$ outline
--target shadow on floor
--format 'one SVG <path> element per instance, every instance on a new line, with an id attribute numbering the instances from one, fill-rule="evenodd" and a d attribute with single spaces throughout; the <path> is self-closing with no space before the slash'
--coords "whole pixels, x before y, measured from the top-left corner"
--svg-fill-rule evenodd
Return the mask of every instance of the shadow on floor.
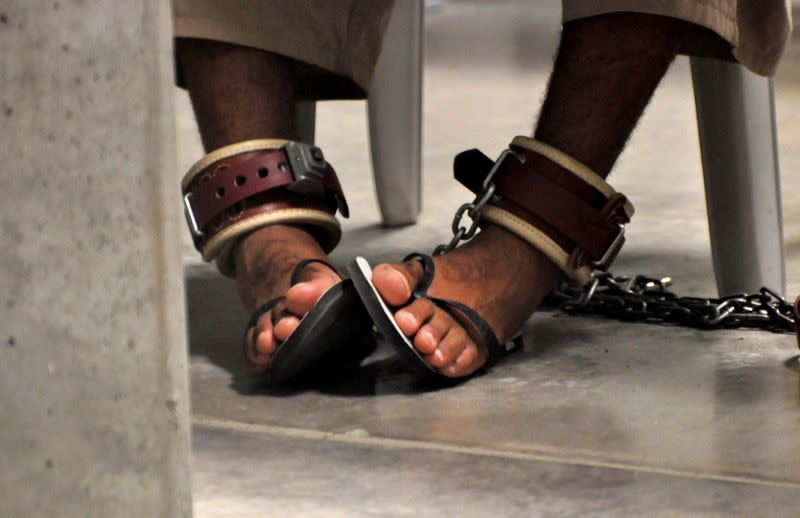
<path id="1" fill-rule="evenodd" d="M 433 392 L 459 386 L 463 381 L 438 379 L 421 377 L 412 373 L 395 357 L 368 358 L 360 368 L 328 374 L 310 374 L 288 386 L 271 387 L 255 379 L 243 377 L 235 377 L 231 386 L 241 394 L 255 396 L 265 395 L 281 397 L 286 397 L 306 392 L 314 392 L 331 396 L 355 398 L 394 395 L 410 395 Z"/>
<path id="2" fill-rule="evenodd" d="M 356 373 L 338 373 L 334 376 L 318 374 L 307 381 L 301 380 L 292 387 L 276 389 L 267 387 L 247 371 L 241 358 L 241 346 L 242 334 L 248 319 L 241 307 L 234 281 L 219 275 L 208 267 L 188 269 L 186 279 L 190 354 L 207 358 L 210 362 L 231 374 L 231 388 L 243 395 L 267 394 L 288 396 L 301 392 L 311 391 L 351 397 L 428 392 L 450 387 L 457 384 L 422 378 L 411 373 L 391 351 L 382 347 L 366 360 Z M 629 254 L 620 259 L 620 271 L 660 274 L 660 265 L 669 265 L 668 272 L 676 278 L 680 286 L 712 286 L 714 281 L 697 273 L 708 269 L 708 258 L 682 255 L 668 256 L 661 254 L 656 256 Z M 546 315 L 540 315 L 536 321 L 529 321 L 524 330 L 530 344 L 521 355 L 528 357 L 541 357 L 569 347 L 569 343 L 582 343 L 580 337 L 560 334 L 559 329 L 564 327 L 561 321 L 548 323 Z M 400 252 L 367 255 L 372 264 L 400 255 Z M 359 229 L 374 237 L 380 235 L 379 228 Z M 573 318 L 554 312 L 550 318 Z M 712 296 L 712 292 L 700 294 Z"/>
<path id="3" fill-rule="evenodd" d="M 330 375 L 319 373 L 305 380 L 300 380 L 291 387 L 273 388 L 269 387 L 248 372 L 242 361 L 240 345 L 247 317 L 241 308 L 234 282 L 207 269 L 194 269 L 186 275 L 186 286 L 188 305 L 189 351 L 192 356 L 201 356 L 231 374 L 231 388 L 243 395 L 268 394 L 278 396 L 289 396 L 300 392 L 313 391 L 344 396 L 372 396 L 380 394 L 409 394 L 440 389 L 452 385 L 419 378 L 410 373 L 388 350 L 380 349 L 367 359 L 358 370 L 358 374 L 339 372 Z"/>

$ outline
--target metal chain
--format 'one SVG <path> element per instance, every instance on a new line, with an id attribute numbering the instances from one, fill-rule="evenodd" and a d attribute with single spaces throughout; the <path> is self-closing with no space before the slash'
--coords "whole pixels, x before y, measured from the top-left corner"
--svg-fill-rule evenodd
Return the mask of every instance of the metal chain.
<path id="1" fill-rule="evenodd" d="M 437 246 L 434 250 L 433 255 L 440 255 L 457 247 L 461 242 L 471 240 L 477 232 L 482 216 L 482 211 L 485 205 L 496 199 L 495 194 L 496 186 L 494 182 L 494 178 L 505 158 L 510 155 L 517 159 L 521 163 L 525 163 L 526 158 L 524 154 L 505 149 L 498 158 L 482 183 L 482 188 L 473 201 L 462 205 L 457 211 L 451 225 L 453 236 L 449 243 Z M 468 226 L 462 224 L 465 214 L 472 221 Z"/>
<path id="2" fill-rule="evenodd" d="M 796 324 L 792 305 L 777 293 L 765 287 L 753 294 L 741 294 L 716 298 L 680 297 L 666 289 L 672 282 L 670 278 L 659 279 L 638 275 L 631 277 L 618 277 L 606 272 L 594 272 L 588 285 L 577 289 L 564 282 L 551 293 L 546 301 L 547 305 L 556 306 L 570 314 L 599 315 L 630 321 L 642 321 L 654 323 L 668 323 L 704 329 L 733 328 L 745 327 L 762 329 L 774 332 L 795 332 Z"/>
<path id="3" fill-rule="evenodd" d="M 593 272 L 591 281 L 584 287 L 576 288 L 565 282 L 551 292 L 545 301 L 546 305 L 557 307 L 570 314 L 601 315 L 628 321 L 642 321 L 654 323 L 668 323 L 705 329 L 749 327 L 763 329 L 775 332 L 796 332 L 796 323 L 792 305 L 777 293 L 765 287 L 755 294 L 741 294 L 718 298 L 681 297 L 666 289 L 672 282 L 670 278 L 657 279 L 641 275 L 630 277 L 618 277 L 608 272 Z M 453 249 L 463 242 L 472 239 L 478 231 L 485 205 L 496 200 L 494 178 L 502 163 L 509 155 L 524 163 L 526 159 L 524 154 L 506 149 L 498 158 L 482 183 L 482 189 L 472 202 L 463 204 L 457 211 L 451 225 L 453 236 L 449 243 L 440 245 L 435 248 L 433 255 L 440 255 Z M 463 221 L 466 215 L 471 221 L 468 225 Z"/>

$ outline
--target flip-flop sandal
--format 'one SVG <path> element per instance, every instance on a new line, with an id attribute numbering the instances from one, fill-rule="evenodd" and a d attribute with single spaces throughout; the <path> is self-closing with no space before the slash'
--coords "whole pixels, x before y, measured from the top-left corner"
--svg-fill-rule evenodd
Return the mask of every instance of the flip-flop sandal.
<path id="1" fill-rule="evenodd" d="M 299 326 L 276 348 L 264 378 L 270 385 L 279 385 L 304 376 L 310 372 L 319 370 L 329 374 L 334 371 L 356 367 L 375 347 L 371 320 L 351 280 L 345 279 L 327 289 L 314 306 L 300 321 Z M 245 337 L 263 315 L 285 300 L 284 295 L 270 300 L 258 308 L 253 314 L 245 331 Z M 324 265 L 338 273 L 335 267 L 321 259 L 304 259 L 293 270 L 289 286 L 297 284 L 302 270 L 311 263 L 318 263 Z M 245 348 L 253 346 L 246 339 L 242 341 Z M 244 355 L 249 356 L 246 349 Z"/>
<path id="2" fill-rule="evenodd" d="M 427 363 L 414 347 L 412 342 L 402 332 L 394 319 L 393 312 L 382 299 L 372 281 L 372 269 L 364 257 L 358 257 L 348 265 L 348 270 L 356 290 L 379 332 L 391 346 L 395 348 L 413 370 L 419 374 L 430 375 L 449 379 Z M 411 297 L 404 306 L 416 299 L 427 299 L 446 311 L 462 326 L 476 343 L 485 346 L 488 351 L 488 360 L 478 372 L 488 368 L 523 344 L 520 336 L 504 344 L 500 343 L 492 329 L 475 310 L 457 301 L 432 297 L 426 294 L 435 275 L 435 265 L 430 255 L 414 253 L 403 259 L 403 263 L 413 259 L 419 260 L 423 267 L 423 274 Z"/>

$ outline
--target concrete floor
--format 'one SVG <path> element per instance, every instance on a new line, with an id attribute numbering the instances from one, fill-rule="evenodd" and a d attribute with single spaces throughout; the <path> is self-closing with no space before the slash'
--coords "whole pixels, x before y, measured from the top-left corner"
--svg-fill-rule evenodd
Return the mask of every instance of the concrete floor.
<path id="1" fill-rule="evenodd" d="M 511 516 L 595 514 L 604 515 L 794 515 L 800 486 L 800 368 L 792 336 L 750 331 L 703 331 L 540 313 L 527 322 L 525 350 L 486 375 L 444 390 L 428 386 L 404 372 L 388 351 L 380 350 L 353 380 L 277 392 L 265 391 L 242 374 L 238 351 L 245 318 L 231 283 L 200 264 L 187 243 L 186 252 L 191 352 L 195 510 L 197 517 L 260 516 Z M 355 216 L 344 224 L 347 236 L 333 257 L 341 266 L 357 253 L 374 260 L 397 259 L 410 250 L 427 250 L 447 239 L 452 212 L 468 195 L 451 178 L 452 155 L 472 146 L 496 156 L 513 135 L 528 132 L 543 93 L 558 32 L 558 3 L 550 0 L 533 8 L 520 2 L 442 3 L 426 12 L 425 129 L 424 149 L 425 207 L 418 226 L 396 230 L 381 229 L 370 177 L 364 103 L 330 102 L 319 107 L 318 141 L 341 176 Z M 633 200 L 637 210 L 626 248 L 614 268 L 615 272 L 673 276 L 677 292 L 713 296 L 714 286 L 688 63 L 682 58 L 672 67 L 610 181 Z M 789 294 L 800 290 L 800 191 L 795 171 L 800 168 L 800 51 L 792 47 L 777 80 Z M 180 163 L 185 168 L 201 154 L 188 101 L 181 95 L 178 105 Z"/>

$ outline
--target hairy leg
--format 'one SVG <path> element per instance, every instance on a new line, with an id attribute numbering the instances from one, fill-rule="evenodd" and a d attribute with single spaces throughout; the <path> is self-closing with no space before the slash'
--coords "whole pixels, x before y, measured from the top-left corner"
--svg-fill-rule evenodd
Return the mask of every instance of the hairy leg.
<path id="1" fill-rule="evenodd" d="M 709 30 L 675 19 L 641 14 L 625 13 L 594 17 L 565 24 L 547 95 L 542 106 L 534 137 L 548 143 L 584 163 L 601 176 L 606 177 L 621 152 L 657 86 L 676 55 L 685 52 L 723 58 L 730 48 L 727 43 Z M 540 166 L 545 167 L 550 162 L 542 158 Z"/>
<path id="2" fill-rule="evenodd" d="M 209 151 L 241 141 L 262 138 L 296 139 L 295 96 L 289 61 L 284 57 L 255 49 L 206 40 L 180 39 L 176 43 L 176 52 L 195 113 L 205 149 Z M 302 281 L 289 289 L 289 280 L 293 267 L 306 257 L 326 259 L 326 255 L 314 238 L 303 229 L 291 226 L 275 225 L 253 232 L 241 241 L 236 254 L 236 278 L 238 290 L 246 310 L 252 312 L 267 301 L 279 295 L 286 295 L 286 302 L 260 318 L 254 330 L 248 333 L 245 350 L 251 367 L 257 372 L 266 372 L 275 349 L 297 326 L 302 315 L 309 311 L 327 288 L 340 280 L 339 276 L 324 266 L 313 264 L 304 269 Z"/>
<path id="3" fill-rule="evenodd" d="M 613 14 L 571 22 L 565 25 L 559 50 L 535 136 L 586 164 L 604 177 L 608 175 L 655 89 L 677 53 L 685 47 L 704 42 L 712 47 L 718 43 L 703 29 L 668 18 L 639 14 Z M 432 296 L 457 300 L 474 308 L 483 316 L 501 341 L 511 339 L 538 306 L 544 296 L 561 278 L 560 272 L 542 253 L 503 229 L 490 225 L 464 246 L 436 258 L 437 274 L 429 291 Z M 419 262 L 413 261 L 402 264 L 381 264 L 374 269 L 373 281 L 386 302 L 396 309 L 395 317 L 399 326 L 429 363 L 443 374 L 454 377 L 469 375 L 485 363 L 487 355 L 447 313 L 426 300 L 418 300 L 405 306 L 422 273 Z M 548 160 L 540 158 L 532 163 L 535 168 L 555 167 Z"/>
<path id="4" fill-rule="evenodd" d="M 289 60 L 282 56 L 252 48 L 208 40 L 190 39 L 177 39 L 176 44 L 177 58 L 190 96 L 204 146 L 209 151 L 237 142 L 259 138 L 283 138 L 291 140 L 297 138 L 296 132 L 295 95 Z"/>

